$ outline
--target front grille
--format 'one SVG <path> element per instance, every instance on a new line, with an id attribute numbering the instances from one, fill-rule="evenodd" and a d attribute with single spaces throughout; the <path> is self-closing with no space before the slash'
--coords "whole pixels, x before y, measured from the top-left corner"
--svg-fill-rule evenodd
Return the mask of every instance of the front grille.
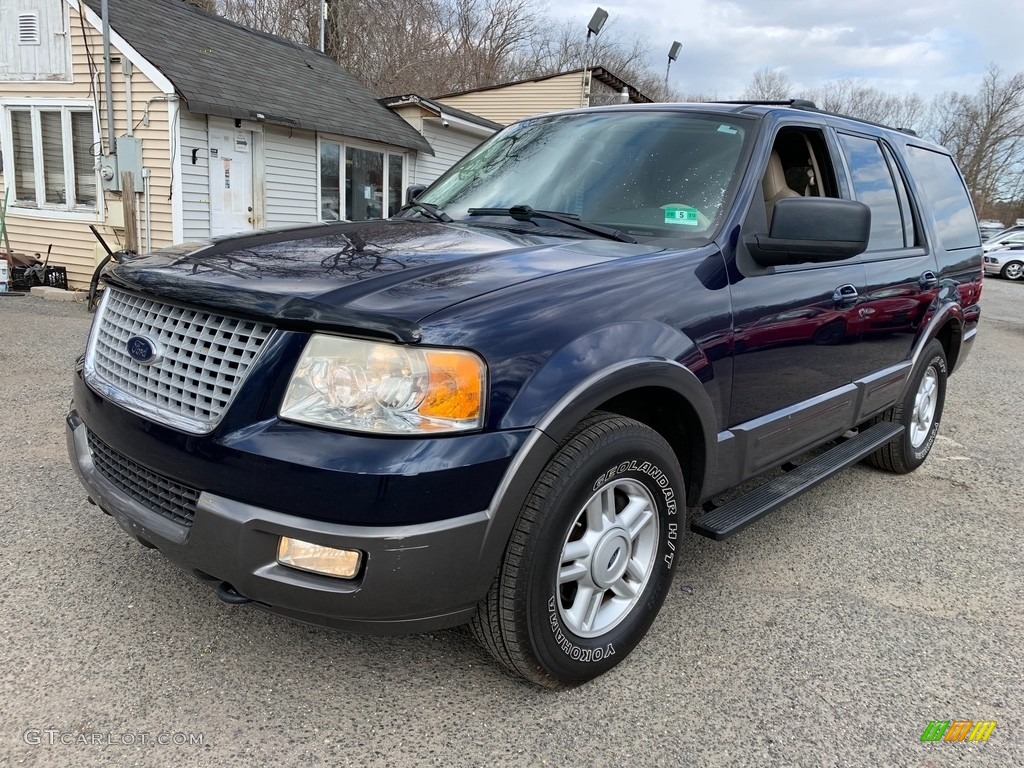
<path id="1" fill-rule="evenodd" d="M 96 389 L 130 410 L 190 432 L 201 434 L 211 431 L 219 422 L 231 400 L 273 329 L 270 325 L 166 303 L 109 287 L 90 342 L 86 365 L 87 376 Z M 128 340 L 137 336 L 145 337 L 157 348 L 158 358 L 150 363 L 140 362 L 128 354 Z"/>
<path id="2" fill-rule="evenodd" d="M 124 456 L 99 439 L 90 431 L 86 436 L 95 469 L 121 491 L 142 504 L 147 508 L 184 527 L 191 527 L 193 521 L 200 492 L 156 473 Z"/>

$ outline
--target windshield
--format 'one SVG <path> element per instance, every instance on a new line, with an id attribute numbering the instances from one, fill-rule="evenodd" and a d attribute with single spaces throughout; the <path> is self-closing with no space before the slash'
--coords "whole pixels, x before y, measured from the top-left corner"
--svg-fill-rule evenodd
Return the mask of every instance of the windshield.
<path id="1" fill-rule="evenodd" d="M 743 118 L 691 114 L 679 111 L 605 111 L 536 118 L 513 125 L 492 137 L 445 174 L 420 198 L 457 220 L 470 217 L 473 209 L 507 209 L 517 205 L 567 214 L 584 222 L 602 225 L 639 237 L 711 237 L 737 182 L 746 147 L 749 123 Z"/>

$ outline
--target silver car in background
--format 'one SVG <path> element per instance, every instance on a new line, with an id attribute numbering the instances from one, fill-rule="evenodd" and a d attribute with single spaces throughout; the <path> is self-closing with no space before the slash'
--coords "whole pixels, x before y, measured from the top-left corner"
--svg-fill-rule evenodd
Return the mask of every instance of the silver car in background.
<path id="1" fill-rule="evenodd" d="M 986 250 L 983 259 L 985 275 L 997 275 L 1003 278 L 1013 280 L 1020 280 L 1024 275 L 1024 241 L 1002 246 L 995 250 Z M 989 248 L 986 243 L 985 248 Z"/>

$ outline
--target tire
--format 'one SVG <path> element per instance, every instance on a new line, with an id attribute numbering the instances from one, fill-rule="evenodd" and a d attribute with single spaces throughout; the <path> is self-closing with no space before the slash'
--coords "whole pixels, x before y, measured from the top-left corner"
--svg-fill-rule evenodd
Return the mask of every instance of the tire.
<path id="1" fill-rule="evenodd" d="M 872 420 L 871 424 L 883 421 L 901 423 L 906 427 L 905 432 L 869 456 L 867 460 L 874 467 L 899 474 L 906 474 L 918 468 L 928 456 L 937 435 L 943 410 L 948 372 L 945 353 L 941 343 L 933 339 L 925 348 L 908 390 L 902 402 Z"/>
<path id="2" fill-rule="evenodd" d="M 1003 266 L 1000 275 L 1002 278 L 1012 280 L 1020 280 L 1024 275 L 1024 263 L 1017 261 L 1012 261 Z"/>
<path id="3" fill-rule="evenodd" d="M 599 413 L 586 418 L 567 438 L 536 481 L 517 520 L 494 582 L 471 623 L 475 637 L 510 671 L 546 688 L 558 688 L 581 684 L 602 674 L 621 662 L 646 634 L 667 594 L 685 521 L 683 476 L 671 447 L 657 432 L 631 418 Z"/>

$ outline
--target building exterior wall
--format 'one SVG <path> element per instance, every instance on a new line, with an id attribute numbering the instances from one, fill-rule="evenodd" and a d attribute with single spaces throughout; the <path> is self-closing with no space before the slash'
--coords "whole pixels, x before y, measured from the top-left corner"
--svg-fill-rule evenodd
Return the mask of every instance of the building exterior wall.
<path id="1" fill-rule="evenodd" d="M 434 101 L 469 112 L 489 120 L 506 125 L 528 117 L 549 112 L 580 108 L 583 91 L 582 73 L 568 73 L 538 81 L 513 84 L 486 90 L 440 98 Z"/>
<path id="2" fill-rule="evenodd" d="M 310 131 L 295 130 L 269 125 L 265 125 L 263 137 L 266 192 L 265 201 L 266 227 L 274 227 L 302 223 L 318 221 L 317 196 L 317 146 L 316 135 Z"/>
<path id="3" fill-rule="evenodd" d="M 181 169 L 182 210 L 183 222 L 182 233 L 184 242 L 203 240 L 210 237 L 210 205 L 208 128 L 206 116 L 192 114 L 183 108 L 180 113 Z"/>
<path id="4" fill-rule="evenodd" d="M 121 242 L 120 193 L 105 193 L 95 212 L 72 212 L 8 205 L 7 223 L 11 245 L 16 252 L 45 254 L 48 245 L 53 244 L 50 264 L 66 267 L 72 287 L 85 287 L 103 254 L 88 227 L 95 224 L 114 247 Z M 150 169 L 152 240 L 153 249 L 173 242 L 171 190 L 172 181 L 170 113 L 177 113 L 176 106 L 169 108 L 168 95 L 152 80 L 135 66 L 131 75 L 133 134 L 141 141 L 143 166 Z M 71 62 L 68 80 L 0 81 L 0 130 L 6 130 L 6 109 L 12 107 L 53 106 L 69 102 L 85 105 L 96 104 L 89 59 L 99 71 L 95 89 L 102 97 L 102 36 L 85 21 L 84 35 L 78 7 L 65 5 L 65 28 L 70 38 Z M 114 133 L 123 137 L 128 131 L 125 78 L 120 64 L 114 64 L 113 72 Z M 94 155 L 107 141 L 105 103 L 97 110 L 94 105 Z M 146 243 L 143 185 L 141 177 L 136 182 L 140 248 Z M 8 177 L 12 177 L 13 169 L 5 163 L 4 173 L 0 175 L 0 201 Z M 123 59 L 127 56 L 113 45 L 111 55 Z M 62 36 L 57 44 L 65 44 Z"/>
<path id="5" fill-rule="evenodd" d="M 423 121 L 422 134 L 434 149 L 435 155 L 431 156 L 424 153 L 419 155 L 416 162 L 416 179 L 415 183 L 429 185 L 484 140 L 483 136 L 462 131 L 453 126 L 444 127 L 440 119 L 427 117 Z"/>

